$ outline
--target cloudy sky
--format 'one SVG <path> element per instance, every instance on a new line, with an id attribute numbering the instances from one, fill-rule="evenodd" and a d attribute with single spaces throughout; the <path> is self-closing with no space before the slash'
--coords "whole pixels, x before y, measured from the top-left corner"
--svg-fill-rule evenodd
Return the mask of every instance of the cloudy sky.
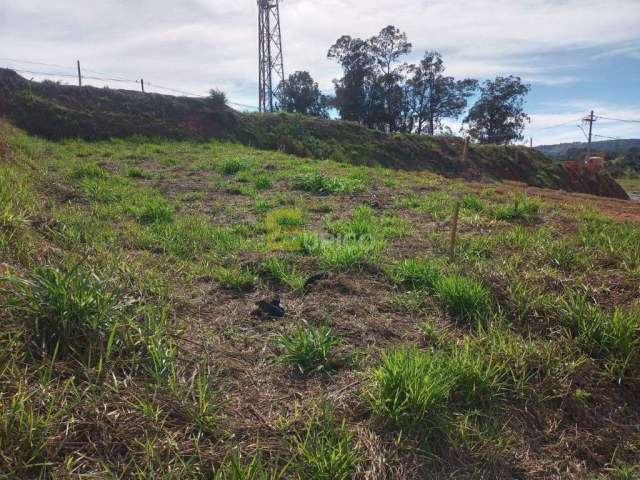
<path id="1" fill-rule="evenodd" d="M 281 0 L 281 10 L 286 71 L 309 70 L 323 90 L 331 91 L 331 80 L 340 73 L 336 64 L 326 59 L 327 48 L 342 34 L 368 38 L 390 23 L 405 31 L 415 48 L 406 61 L 417 61 L 427 48 L 442 51 L 450 75 L 488 79 L 500 75 L 518 74 L 533 86 L 526 107 L 532 118 L 526 133 L 536 144 L 583 140 L 578 120 L 593 108 L 599 116 L 640 121 L 640 0 Z M 149 90 L 168 93 L 158 85 L 203 95 L 213 86 L 226 91 L 234 103 L 257 105 L 257 9 L 255 0 L 96 0 L 81 2 L 74 0 L 0 0 L 0 66 L 21 70 L 26 77 L 40 79 L 46 75 L 74 75 L 76 58 L 82 61 L 84 75 L 111 78 L 108 82 L 86 79 L 85 83 L 121 88 L 138 88 L 115 80 L 144 78 Z M 594 133 L 606 137 L 640 138 L 640 122 L 623 122 L 600 119 Z M 58 76 L 58 80 L 73 82 L 72 77 Z"/>

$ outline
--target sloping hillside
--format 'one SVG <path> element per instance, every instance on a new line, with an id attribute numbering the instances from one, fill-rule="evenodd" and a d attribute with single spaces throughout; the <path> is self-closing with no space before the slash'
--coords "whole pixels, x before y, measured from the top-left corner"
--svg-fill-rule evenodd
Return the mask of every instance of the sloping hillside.
<path id="1" fill-rule="evenodd" d="M 0 122 L 0 479 L 112 478 L 195 480 L 387 480 L 635 478 L 640 460 L 640 291 L 640 203 L 509 184 L 454 181 L 425 171 L 401 171 L 302 158 L 225 141 L 176 141 L 140 138 L 88 141 L 74 139 L 51 141 L 29 135 Z M 450 219 L 455 198 L 461 198 L 458 245 L 449 260 Z"/>
<path id="2" fill-rule="evenodd" d="M 451 177 L 521 181 L 530 185 L 627 199 L 623 189 L 607 175 L 587 171 L 569 172 L 537 151 L 522 147 L 472 146 L 467 161 L 461 162 L 462 143 L 460 139 L 409 135 L 389 135 L 355 124 L 332 120 L 323 120 L 284 114 L 242 114 L 223 106 L 216 106 L 206 99 L 195 99 L 127 91 L 58 85 L 50 82 L 38 83 L 28 81 L 10 70 L 0 70 L 0 113 L 25 130 L 52 139 L 68 138 L 101 139 L 134 135 L 178 139 L 233 139 L 248 145 L 320 159 L 328 158 L 355 164 L 375 165 L 412 170 L 427 170 Z"/>

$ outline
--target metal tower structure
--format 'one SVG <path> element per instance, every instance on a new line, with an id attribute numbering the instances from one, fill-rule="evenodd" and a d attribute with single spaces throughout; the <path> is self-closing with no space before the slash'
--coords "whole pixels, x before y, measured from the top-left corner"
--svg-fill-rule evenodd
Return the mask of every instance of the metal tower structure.
<path id="1" fill-rule="evenodd" d="M 280 88 L 284 78 L 283 54 L 282 47 L 279 8 L 279 0 L 257 0 L 259 12 L 258 20 L 259 32 L 259 41 L 258 45 L 259 55 L 259 111 L 264 112 L 273 112 L 280 96 Z"/>

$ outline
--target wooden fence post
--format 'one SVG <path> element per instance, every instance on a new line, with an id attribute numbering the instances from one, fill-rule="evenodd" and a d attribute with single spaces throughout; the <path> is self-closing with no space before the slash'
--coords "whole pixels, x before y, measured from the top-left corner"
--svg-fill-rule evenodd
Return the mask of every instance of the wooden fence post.
<path id="1" fill-rule="evenodd" d="M 82 87 L 82 78 L 81 71 L 80 62 L 81 61 L 77 60 L 77 67 L 78 79 L 79 87 Z"/>
<path id="2" fill-rule="evenodd" d="M 461 203 L 461 198 L 460 194 L 456 194 L 451 224 L 450 238 L 449 253 L 449 262 L 451 263 L 454 261 L 457 236 L 459 214 Z"/>

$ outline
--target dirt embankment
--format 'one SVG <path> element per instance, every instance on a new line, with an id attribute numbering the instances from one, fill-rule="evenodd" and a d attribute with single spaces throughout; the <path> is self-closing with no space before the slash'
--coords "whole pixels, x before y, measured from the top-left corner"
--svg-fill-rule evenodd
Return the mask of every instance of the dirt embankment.
<path id="1" fill-rule="evenodd" d="M 402 134 L 387 134 L 348 122 L 318 119 L 287 114 L 242 114 L 224 106 L 219 106 L 207 99 L 198 99 L 102 88 L 66 86 L 50 82 L 30 82 L 11 70 L 0 69 L 0 113 L 17 126 L 31 133 L 52 139 L 75 137 L 93 140 L 136 135 L 177 139 L 196 139 L 221 138 L 233 140 L 261 148 L 282 150 L 297 155 L 322 159 L 329 158 L 356 164 L 379 164 L 387 167 L 412 170 L 427 170 L 447 176 L 478 180 L 507 180 L 520 181 L 533 186 L 552 188 L 624 199 L 629 196 L 607 173 L 582 171 L 574 172 L 554 163 L 540 152 L 525 147 L 501 146 L 471 146 L 467 160 L 461 161 L 462 141 L 458 138 L 421 136 Z"/>

